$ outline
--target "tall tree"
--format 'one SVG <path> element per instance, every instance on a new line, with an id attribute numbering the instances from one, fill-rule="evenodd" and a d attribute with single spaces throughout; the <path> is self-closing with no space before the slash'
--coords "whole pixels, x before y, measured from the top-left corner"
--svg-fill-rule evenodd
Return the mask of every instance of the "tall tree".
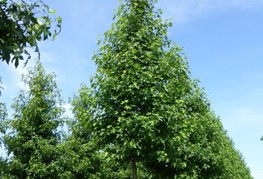
<path id="1" fill-rule="evenodd" d="M 7 115 L 7 111 L 5 103 L 4 103 L 0 101 L 0 147 L 2 144 L 2 134 L 6 133 L 5 132 L 6 126 L 5 128 L 5 123 Z M 3 88 L 4 87 L 0 86 L 0 98 L 1 96 L 1 90 L 3 90 Z M 1 76 L 0 78 L 0 85 L 1 83 Z M 0 157 L 1 159 L 1 155 Z"/>
<path id="2" fill-rule="evenodd" d="M 61 17 L 55 18 L 50 16 L 56 12 L 50 9 L 43 1 L 39 0 L 35 0 L 32 2 L 26 2 L 23 0 L 16 1 L 12 0 L 2 0 L 0 3 L 0 59 L 7 63 L 14 62 L 15 67 L 18 66 L 20 61 L 26 57 L 25 65 L 31 57 L 28 51 L 28 48 L 34 48 L 35 51 L 39 53 L 38 45 L 38 41 L 45 40 L 50 37 L 55 38 L 61 28 Z M 52 28 L 52 23 L 56 23 L 56 28 Z"/>
<path id="3" fill-rule="evenodd" d="M 8 152 L 9 157 L 6 169 L 4 172 L 5 176 L 12 178 L 59 178 L 60 172 L 60 168 L 58 164 L 59 152 L 58 154 L 57 145 L 60 140 L 60 136 L 57 130 L 62 121 L 60 117 L 63 111 L 61 105 L 60 92 L 57 88 L 56 82 L 54 79 L 54 74 L 47 74 L 39 61 L 38 61 L 33 69 L 29 70 L 28 76 L 22 78 L 24 82 L 29 87 L 29 91 L 21 91 L 19 95 L 15 100 L 12 106 L 14 110 L 13 120 L 10 120 L 9 133 L 4 136 L 4 143 Z"/>
<path id="4" fill-rule="evenodd" d="M 5 129 L 4 124 L 5 119 L 7 116 L 7 110 L 5 104 L 2 102 L 0 102 L 0 133 L 4 133 Z M 1 95 L 1 91 L 3 88 L 4 87 L 0 86 L 0 97 Z M 2 139 L 1 137 L 0 140 L 0 144 L 1 146 Z M 1 76 L 0 78 L 0 85 L 1 83 Z"/>
<path id="5" fill-rule="evenodd" d="M 0 102 L 0 148 L 2 151 L 2 146 L 3 134 L 5 133 L 6 127 L 6 122 L 7 112 L 6 105 L 4 103 Z M 3 157 L 4 156 L 0 156 L 0 178 L 3 178 L 2 173 L 3 175 L 2 171 L 4 170 L 2 170 L 5 166 L 6 163 Z M 1 97 L 1 90 L 3 89 L 0 85 L 0 95 Z M 0 83 L 1 85 L 1 77 L 0 79 Z"/>
<path id="6" fill-rule="evenodd" d="M 137 167 L 139 163 L 153 172 L 155 178 L 247 178 L 251 178 L 250 173 L 240 155 L 233 147 L 231 141 L 227 136 L 218 118 L 211 112 L 208 100 L 196 81 L 191 79 L 188 65 L 180 47 L 170 41 L 167 36 L 167 30 L 171 23 L 161 19 L 161 11 L 154 9 L 155 0 L 124 0 L 115 16 L 116 20 L 110 30 L 106 32 L 98 53 L 93 56 L 97 66 L 97 73 L 91 81 L 91 88 L 80 95 L 85 97 L 89 102 L 82 104 L 84 110 L 79 111 L 79 116 L 84 121 L 84 125 L 91 131 L 90 136 L 96 138 L 102 150 L 117 156 L 119 164 L 125 166 L 130 162 L 131 174 L 132 178 L 137 178 Z"/>
<path id="7" fill-rule="evenodd" d="M 6 107 L 4 103 L 0 102 L 0 134 L 2 133 L 4 133 L 5 129 L 5 120 L 7 115 L 7 111 Z M 0 146 L 2 141 L 2 136 L 0 135 Z"/>

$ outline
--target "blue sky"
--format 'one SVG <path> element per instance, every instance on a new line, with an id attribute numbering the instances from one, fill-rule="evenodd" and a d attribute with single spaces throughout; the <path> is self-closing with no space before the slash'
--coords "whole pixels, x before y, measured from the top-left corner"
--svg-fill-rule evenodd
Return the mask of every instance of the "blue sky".
<path id="1" fill-rule="evenodd" d="M 229 135 L 233 140 L 237 149 L 242 153 L 255 179 L 263 179 L 263 170 L 262 166 L 263 158 L 263 142 L 259 141 L 263 133 L 263 39 L 263 0 L 162 0 L 156 5 L 164 11 L 163 18 L 173 18 L 173 27 L 168 30 L 170 39 L 182 46 L 188 58 L 192 77 L 200 80 L 200 85 L 206 92 L 216 114 L 220 116 L 222 122 Z M 63 18 L 62 32 L 55 41 L 47 41 L 40 43 L 41 59 L 48 72 L 56 72 L 59 87 L 65 100 L 77 91 L 82 83 L 88 84 L 90 76 L 95 72 L 96 68 L 91 59 L 93 54 L 98 48 L 96 43 L 98 35 L 109 29 L 112 22 L 113 12 L 118 6 L 118 0 L 80 0 L 76 1 L 70 0 L 51 1 L 50 7 L 57 10 L 57 14 Z M 12 65 L 1 63 L 0 69 L 4 90 L 0 99 L 9 106 L 20 88 L 26 89 L 21 82 L 21 74 L 26 72 L 27 68 L 14 69 Z M 70 105 L 64 104 L 67 109 Z M 33 65 L 32 60 L 28 66 Z"/>

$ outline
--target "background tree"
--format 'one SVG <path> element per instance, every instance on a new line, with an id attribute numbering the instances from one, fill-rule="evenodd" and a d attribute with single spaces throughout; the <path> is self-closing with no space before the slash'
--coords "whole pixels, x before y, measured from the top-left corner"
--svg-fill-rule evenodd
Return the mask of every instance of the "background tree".
<path id="1" fill-rule="evenodd" d="M 16 68 L 19 64 L 20 60 L 22 60 L 26 57 L 25 65 L 31 57 L 28 51 L 28 47 L 33 48 L 39 55 L 38 41 L 45 40 L 52 36 L 53 40 L 61 29 L 61 17 L 53 18 L 49 15 L 54 15 L 55 11 L 50 9 L 43 1 L 39 0 L 34 0 L 34 2 L 26 2 L 23 0 L 16 1 L 10 0 L 2 0 L 0 3 L 0 59 L 8 64 L 13 61 Z M 56 28 L 52 28 L 52 23 L 56 23 Z"/>
<path id="2" fill-rule="evenodd" d="M 24 83 L 29 86 L 29 91 L 21 91 L 19 95 L 12 106 L 14 110 L 13 119 L 9 121 L 9 133 L 4 136 L 4 143 L 9 155 L 6 170 L 3 171 L 4 175 L 10 178 L 59 178 L 61 170 L 58 164 L 59 152 L 58 154 L 57 145 L 60 141 L 60 136 L 57 129 L 62 122 L 61 117 L 63 110 L 61 106 L 60 92 L 57 88 L 54 78 L 54 74 L 47 74 L 39 61 L 38 61 L 33 69 L 30 70 L 27 76 L 23 78 Z"/>
<path id="3" fill-rule="evenodd" d="M 137 178 L 137 169 L 138 163 L 151 170 L 157 178 L 175 177 L 180 178 L 241 178 L 251 178 L 250 173 L 238 152 L 234 149 L 233 145 L 225 133 L 219 120 L 211 112 L 207 98 L 199 87 L 197 82 L 191 79 L 188 65 L 180 47 L 171 43 L 167 36 L 167 29 L 172 23 L 161 20 L 161 11 L 154 9 L 155 0 L 124 0 L 115 16 L 116 20 L 110 30 L 106 32 L 99 51 L 94 57 L 97 67 L 97 72 L 91 82 L 91 89 L 79 94 L 90 101 L 82 105 L 85 110 L 78 111 L 83 121 L 82 125 L 86 126 L 88 131 L 92 131 L 89 136 L 96 139 L 101 150 L 116 156 L 120 165 L 126 166 L 130 163 L 132 178 Z M 235 157 L 228 157 L 229 153 Z"/>
<path id="4" fill-rule="evenodd" d="M 0 102 L 0 134 L 2 133 L 2 134 L 5 133 L 5 120 L 7 115 L 7 111 L 6 107 L 4 103 Z M 2 143 L 2 136 L 0 135 L 0 146 Z"/>
<path id="5" fill-rule="evenodd" d="M 86 118 L 79 116 L 79 110 L 84 112 L 82 107 L 76 103 L 81 102 L 74 99 L 73 105 L 75 106 L 73 111 L 75 118 L 69 120 L 69 135 L 63 143 L 58 147 L 61 152 L 60 166 L 62 166 L 66 178 L 74 179 L 83 178 L 98 178 L 102 175 L 100 175 L 99 167 L 102 161 L 100 159 L 96 144 L 90 137 L 91 131 L 87 128 L 85 120 Z M 85 105 L 87 101 L 83 97 L 81 103 Z M 85 112 L 83 115 L 87 117 Z M 75 120 L 76 117 L 80 120 Z M 106 177 L 101 177 L 104 178 Z"/>
<path id="6" fill-rule="evenodd" d="M 6 122 L 7 112 L 6 105 L 4 103 L 0 102 L 0 145 L 2 149 L 2 145 L 3 135 L 5 132 L 6 126 Z M 2 157 L 4 156 L 0 156 L 0 178 L 3 178 L 2 174 L 3 175 L 2 171 L 4 170 L 2 170 L 5 166 L 6 162 L 4 158 Z M 4 89 L 0 86 L 0 97 L 1 95 L 1 90 L 2 90 Z M 0 79 L 0 83 L 1 85 L 1 77 Z"/>
<path id="7" fill-rule="evenodd" d="M 4 103 L 0 102 L 0 133 L 4 133 L 5 131 L 5 126 L 4 128 L 5 124 L 5 120 L 7 116 L 7 111 L 6 107 Z M 0 86 L 0 97 L 1 95 L 1 90 L 3 90 L 3 87 Z M 2 137 L 0 137 L 0 144 L 1 146 L 2 138 Z M 1 83 L 1 76 L 0 78 L 0 85 Z"/>
<path id="8" fill-rule="evenodd" d="M 3 135 L 5 134 L 6 130 L 6 123 L 7 111 L 6 107 L 4 103 L 0 102 L 0 144 L 1 152 L 3 152 L 2 148 L 3 146 L 2 142 L 3 140 Z M 6 161 L 3 156 L 0 156 L 0 178 L 3 178 L 3 172 L 6 166 Z"/>

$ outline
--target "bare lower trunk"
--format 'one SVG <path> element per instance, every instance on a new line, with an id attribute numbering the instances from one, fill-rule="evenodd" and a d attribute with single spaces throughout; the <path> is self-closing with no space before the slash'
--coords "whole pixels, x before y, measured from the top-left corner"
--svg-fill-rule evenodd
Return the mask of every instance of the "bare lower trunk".
<path id="1" fill-rule="evenodd" d="M 131 158 L 131 171 L 132 179 L 137 179 L 137 172 L 136 159 L 133 155 Z"/>

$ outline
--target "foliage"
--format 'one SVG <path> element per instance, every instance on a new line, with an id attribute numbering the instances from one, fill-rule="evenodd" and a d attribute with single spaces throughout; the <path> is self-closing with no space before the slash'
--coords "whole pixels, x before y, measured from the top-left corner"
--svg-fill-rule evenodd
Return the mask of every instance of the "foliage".
<path id="1" fill-rule="evenodd" d="M 3 172 L 9 178 L 58 178 L 61 171 L 61 169 L 58 163 L 59 154 L 57 149 L 57 145 L 61 139 L 57 129 L 62 122 L 60 117 L 63 111 L 61 107 L 60 91 L 57 88 L 53 74 L 47 74 L 39 61 L 38 61 L 35 67 L 29 71 L 28 75 L 23 78 L 24 83 L 29 86 L 29 91 L 21 91 L 19 95 L 15 100 L 12 106 L 14 110 L 13 119 L 9 121 L 9 132 L 4 137 L 4 143 L 8 152 L 9 157 L 7 161 L 7 165 Z"/>
<path id="2" fill-rule="evenodd" d="M 5 132 L 6 127 L 4 126 L 6 126 L 6 122 L 7 112 L 6 105 L 4 103 L 0 102 L 0 146 L 2 143 L 2 138 L 1 133 L 4 134 Z"/>
<path id="3" fill-rule="evenodd" d="M 240 176 L 251 178 L 250 173 L 240 155 L 235 149 L 224 131 L 220 122 L 213 114 L 210 109 L 208 100 L 196 81 L 191 79 L 188 65 L 181 48 L 171 42 L 167 36 L 167 30 L 171 23 L 161 19 L 161 11 L 154 9 L 155 0 L 124 0 L 115 16 L 116 20 L 112 25 L 111 29 L 106 32 L 98 53 L 93 56 L 97 66 L 97 73 L 91 81 L 91 88 L 82 88 L 79 95 L 79 99 L 75 105 L 75 114 L 80 126 L 85 128 L 82 138 L 89 140 L 95 139 L 100 151 L 113 157 L 119 166 L 130 166 L 133 179 L 138 177 L 138 163 L 149 170 L 148 174 L 156 178 L 240 178 Z M 109 156 L 108 161 L 113 159 Z"/>
<path id="4" fill-rule="evenodd" d="M 6 122 L 7 112 L 6 105 L 4 103 L 0 102 L 0 145 L 2 145 L 2 134 L 6 133 L 5 132 L 6 126 L 5 128 L 6 123 L 5 120 Z M 0 97 L 1 95 L 1 90 L 4 88 L 0 86 Z M 0 85 L 1 83 L 1 77 L 0 79 Z"/>
<path id="5" fill-rule="evenodd" d="M 100 50 L 93 56 L 97 66 L 97 72 L 91 81 L 91 87 L 82 86 L 71 102 L 73 110 L 74 118 L 69 121 L 69 136 L 62 142 L 57 129 L 62 123 L 61 115 L 64 111 L 61 107 L 60 93 L 52 74 L 47 74 L 41 64 L 37 62 L 35 68 L 30 70 L 28 76 L 22 79 L 29 87 L 29 91 L 22 91 L 13 104 L 14 114 L 14 119 L 9 121 L 8 133 L 4 136 L 4 143 L 7 149 L 9 158 L 0 162 L 0 177 L 15 178 L 66 178 L 70 179 L 79 178 L 160 178 L 201 179 L 212 178 L 217 179 L 234 178 L 251 179 L 251 175 L 240 153 L 234 149 L 234 145 L 224 129 L 218 117 L 211 111 L 208 99 L 196 80 L 191 79 L 188 63 L 180 47 L 170 41 L 167 36 L 167 30 L 171 23 L 161 19 L 161 10 L 155 10 L 154 5 L 158 0 L 124 0 L 115 16 L 116 20 L 110 30 L 106 32 L 104 38 L 100 44 Z M 6 9 L 10 5 L 7 0 L 1 2 Z M 34 7 L 43 1 L 38 1 L 29 12 L 34 12 Z M 39 35 L 45 40 L 45 36 Z"/>
<path id="6" fill-rule="evenodd" d="M 90 121 L 91 117 L 88 112 L 91 108 L 92 100 L 89 95 L 86 95 L 91 91 L 83 85 L 79 91 L 79 95 L 74 97 L 72 101 L 73 112 L 75 119 L 70 121 L 70 132 L 71 134 L 68 138 L 60 147 L 62 155 L 61 166 L 63 166 L 65 175 L 70 178 L 124 178 L 129 178 L 130 172 L 127 165 L 120 165 L 119 161 L 118 156 L 101 149 L 98 143 L 98 139 L 92 134 L 95 134 L 91 130 Z M 151 176 L 142 164 L 138 164 L 138 167 L 141 169 L 138 175 L 141 178 L 151 178 Z"/>
<path id="7" fill-rule="evenodd" d="M 5 104 L 1 102 L 0 103 L 0 146 L 2 146 L 2 134 L 6 133 L 5 132 L 5 119 L 7 115 L 6 108 Z M 0 168 L 3 168 L 5 163 L 4 158 L 3 160 L 2 156 L 0 156 Z M 0 178 L 2 178 L 2 172 L 0 169 Z M 1 97 L 1 90 L 3 89 L 0 85 L 0 95 Z M 0 79 L 0 83 L 1 85 L 1 77 Z"/>
<path id="8" fill-rule="evenodd" d="M 54 39 L 61 29 L 61 17 L 55 18 L 51 17 L 55 12 L 55 10 L 51 10 L 42 0 L 35 0 L 32 2 L 26 2 L 23 0 L 16 1 L 14 0 L 2 0 L 0 3 L 0 35 L 0 59 L 8 64 L 13 61 L 16 68 L 18 66 L 20 61 L 26 59 L 25 65 L 31 57 L 28 51 L 29 47 L 34 49 L 39 54 L 38 41 L 45 40 L 51 37 Z M 52 28 L 54 22 L 56 24 L 56 28 Z"/>

